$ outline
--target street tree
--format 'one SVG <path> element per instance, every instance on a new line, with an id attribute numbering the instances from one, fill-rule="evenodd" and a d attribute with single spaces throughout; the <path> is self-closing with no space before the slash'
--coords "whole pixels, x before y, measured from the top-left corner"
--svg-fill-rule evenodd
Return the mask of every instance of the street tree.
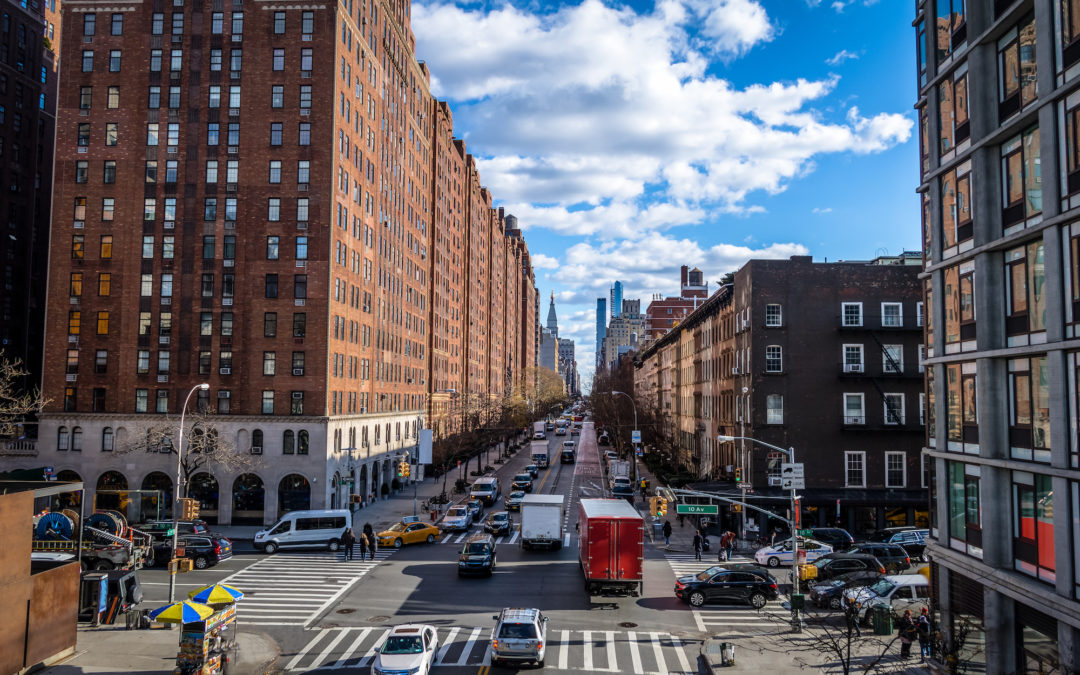
<path id="1" fill-rule="evenodd" d="M 22 436 L 19 427 L 39 414 L 49 402 L 37 388 L 27 389 L 25 383 L 29 374 L 20 359 L 10 360 L 0 350 L 0 437 L 11 438 Z"/>

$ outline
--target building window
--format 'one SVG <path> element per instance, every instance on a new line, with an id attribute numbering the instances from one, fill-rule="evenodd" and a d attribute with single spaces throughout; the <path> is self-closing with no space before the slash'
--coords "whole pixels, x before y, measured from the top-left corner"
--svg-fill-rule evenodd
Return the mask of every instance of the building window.
<path id="1" fill-rule="evenodd" d="M 905 425 L 905 397 L 903 393 L 885 393 L 883 396 L 883 417 L 885 425 Z"/>
<path id="2" fill-rule="evenodd" d="M 783 371 L 782 350 L 781 346 L 772 345 L 765 348 L 765 372 L 778 373 Z"/>
<path id="3" fill-rule="evenodd" d="M 95 35 L 96 25 L 96 13 L 87 13 L 83 15 L 83 36 L 92 37 Z"/>
<path id="4" fill-rule="evenodd" d="M 294 351 L 292 354 L 292 359 L 291 363 L 292 367 L 292 371 L 294 375 L 300 376 L 304 374 L 305 364 L 305 351 Z"/>
<path id="5" fill-rule="evenodd" d="M 847 451 L 844 453 L 845 465 L 845 487 L 854 487 L 861 488 L 865 487 L 865 451 Z"/>
<path id="6" fill-rule="evenodd" d="M 308 236 L 299 236 L 296 238 L 295 249 L 295 259 L 299 261 L 302 260 L 306 260 L 308 256 Z"/>
<path id="7" fill-rule="evenodd" d="M 300 391 L 292 391 L 291 396 L 290 415 L 304 415 L 304 410 L 303 404 L 304 402 L 304 392 Z"/>
<path id="8" fill-rule="evenodd" d="M 966 64 L 962 64 L 952 76 L 946 78 L 938 87 L 940 154 L 945 155 L 970 137 L 970 127 L 968 115 L 967 70 Z"/>
<path id="9" fill-rule="evenodd" d="M 309 448 L 309 433 L 305 430 L 300 430 L 297 435 L 297 454 L 302 455 L 307 455 Z M 300 400 L 302 405 L 302 397 Z"/>
<path id="10" fill-rule="evenodd" d="M 281 161 L 277 160 L 272 160 L 269 164 L 269 171 L 268 182 L 271 184 L 279 184 L 281 181 Z"/>
<path id="11" fill-rule="evenodd" d="M 1051 461 L 1051 437 L 1049 403 L 1049 375 L 1046 356 L 1030 358 L 1010 359 L 1008 364 L 1009 408 L 1009 438 L 1012 458 L 1047 463 Z"/>
<path id="12" fill-rule="evenodd" d="M 278 122 L 271 123 L 270 140 L 270 146 L 282 146 L 282 123 Z"/>
<path id="13" fill-rule="evenodd" d="M 293 313 L 293 336 L 294 338 L 306 336 L 306 313 Z"/>
<path id="14" fill-rule="evenodd" d="M 784 423 L 783 400 L 783 395 L 773 394 L 766 397 L 767 411 L 767 416 L 766 423 L 772 425 L 779 425 Z"/>
<path id="15" fill-rule="evenodd" d="M 899 328 L 903 326 L 902 303 L 895 303 L 885 302 L 881 303 L 882 327 L 886 327 Z"/>
<path id="16" fill-rule="evenodd" d="M 272 85 L 271 106 L 272 108 L 279 109 L 283 107 L 284 85 Z"/>
<path id="17" fill-rule="evenodd" d="M 1034 15 L 1030 14 L 998 40 L 999 96 L 999 120 L 1004 120 L 1019 111 L 1037 97 L 1036 31 Z"/>
<path id="18" fill-rule="evenodd" d="M 846 327 L 858 327 L 863 325 L 862 320 L 862 302 L 855 303 L 842 303 L 842 325 Z"/>
<path id="19" fill-rule="evenodd" d="M 231 409 L 231 392 L 227 390 L 218 391 L 217 404 L 217 414 L 229 414 Z"/>
<path id="20" fill-rule="evenodd" d="M 108 350 L 96 350 L 95 355 L 95 361 L 94 372 L 97 374 L 103 374 L 107 372 L 108 354 Z"/>
<path id="21" fill-rule="evenodd" d="M 1016 570 L 1052 584 L 1056 579 L 1055 571 L 1054 528 L 1054 494 L 1051 476 L 1014 471 L 1012 475 L 1013 499 L 1013 538 L 1014 566 Z"/>
<path id="22" fill-rule="evenodd" d="M 156 391 L 155 411 L 160 414 L 166 414 L 169 412 L 168 401 L 169 394 L 168 390 L 160 389 Z"/>
<path id="23" fill-rule="evenodd" d="M 1001 145 L 1003 211 L 1002 219 L 1006 234 L 1012 233 L 1013 226 L 1022 227 L 1025 220 L 1041 213 L 1041 196 L 1040 133 L 1037 125 Z"/>
<path id="24" fill-rule="evenodd" d="M 949 547 L 982 558 L 981 520 L 980 466 L 958 462 L 948 462 L 948 473 L 949 543 Z"/>
<path id="25" fill-rule="evenodd" d="M 299 123 L 298 140 L 298 145 L 303 146 L 310 146 L 311 128 L 310 123 L 306 122 Z"/>
<path id="26" fill-rule="evenodd" d="M 950 364 L 945 367 L 946 385 L 947 440 L 949 450 L 978 453 L 978 415 L 976 394 L 977 388 L 976 363 L 971 362 L 960 364 Z"/>
<path id="27" fill-rule="evenodd" d="M 94 54 L 92 50 L 83 50 L 81 62 L 82 68 L 82 72 L 93 72 L 93 68 Z"/>
<path id="28" fill-rule="evenodd" d="M 110 311 L 99 311 L 97 314 L 97 335 L 108 335 L 109 333 Z"/>
<path id="29" fill-rule="evenodd" d="M 263 351 L 263 375 L 274 376 L 276 371 L 276 352 L 270 351 Z"/>
<path id="30" fill-rule="evenodd" d="M 135 389 L 135 413 L 148 413 L 148 389 Z"/>
<path id="31" fill-rule="evenodd" d="M 286 30 L 286 12 L 274 12 L 273 18 L 274 34 L 284 34 Z"/>
<path id="32" fill-rule="evenodd" d="M 966 32 L 965 0 L 937 0 L 937 23 L 939 34 L 936 40 L 937 58 L 939 62 L 946 61 L 953 53 L 966 39 Z"/>
<path id="33" fill-rule="evenodd" d="M 276 337 L 277 321 L 277 316 L 276 312 L 264 312 L 264 337 Z"/>
<path id="34" fill-rule="evenodd" d="M 109 60 L 109 72 L 121 72 L 121 67 L 122 54 L 121 50 L 111 50 Z"/>
<path id="35" fill-rule="evenodd" d="M 310 181 L 310 161 L 306 160 L 300 160 L 297 164 L 297 182 L 300 184 L 308 184 Z"/>
<path id="36" fill-rule="evenodd" d="M 261 400 L 261 414 L 271 415 L 274 414 L 274 390 L 263 390 Z M 291 454 L 291 451 L 287 451 L 286 454 Z"/>
<path id="37" fill-rule="evenodd" d="M 69 451 L 69 433 L 67 427 L 62 426 L 58 428 L 57 435 L 57 451 Z"/>
<path id="38" fill-rule="evenodd" d="M 765 323 L 766 327 L 778 327 L 782 326 L 782 313 L 780 304 L 767 304 L 765 308 Z"/>
<path id="39" fill-rule="evenodd" d="M 974 261 L 969 261 L 960 265 L 946 268 L 944 273 L 945 334 L 946 352 L 958 351 L 956 347 L 948 347 L 962 342 L 959 349 L 965 349 L 968 342 L 973 349 L 976 336 L 976 323 L 974 295 L 975 291 L 974 278 L 975 274 Z"/>
<path id="40" fill-rule="evenodd" d="M 865 424 L 865 409 L 864 404 L 865 398 L 865 394 L 861 393 L 845 393 L 843 396 L 843 412 L 845 425 L 860 425 Z"/>
<path id="41" fill-rule="evenodd" d="M 278 298 L 278 274 L 266 274 L 265 279 L 265 298 Z"/>
<path id="42" fill-rule="evenodd" d="M 902 452 L 885 452 L 885 463 L 886 467 L 885 476 L 885 486 L 888 488 L 902 488 L 906 487 L 906 453 Z"/>
<path id="43" fill-rule="evenodd" d="M 859 373 L 864 372 L 863 353 L 863 344 L 843 344 L 843 371 L 847 373 Z"/>
<path id="44" fill-rule="evenodd" d="M 882 351 L 882 362 L 883 372 L 889 374 L 902 374 L 904 369 L 903 366 L 903 345 L 884 345 Z"/>
<path id="45" fill-rule="evenodd" d="M 294 299 L 307 299 L 307 275 L 294 275 Z"/>
<path id="46" fill-rule="evenodd" d="M 1028 344 L 1028 338 L 1025 334 L 1046 331 L 1046 284 L 1043 239 L 1037 239 L 1017 248 L 1007 251 L 1005 255 L 1006 265 L 1006 333 L 1009 338 L 1009 346 Z"/>

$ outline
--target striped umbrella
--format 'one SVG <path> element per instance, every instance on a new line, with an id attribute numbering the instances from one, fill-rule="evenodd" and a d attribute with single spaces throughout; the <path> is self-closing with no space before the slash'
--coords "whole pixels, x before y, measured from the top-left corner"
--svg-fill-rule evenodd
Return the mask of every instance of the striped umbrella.
<path id="1" fill-rule="evenodd" d="M 188 598 L 193 601 L 206 604 L 230 604 L 242 599 L 244 595 L 240 590 L 230 586 L 221 584 L 212 584 L 196 590 L 189 592 Z"/>
<path id="2" fill-rule="evenodd" d="M 151 611 L 148 616 L 152 620 L 164 623 L 188 623 L 202 620 L 212 615 L 215 610 L 203 604 L 187 601 L 182 601 L 169 604 Z"/>

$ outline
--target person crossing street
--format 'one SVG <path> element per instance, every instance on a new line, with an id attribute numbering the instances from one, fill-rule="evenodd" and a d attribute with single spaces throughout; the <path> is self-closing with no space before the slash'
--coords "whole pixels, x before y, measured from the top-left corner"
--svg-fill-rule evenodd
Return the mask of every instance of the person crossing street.
<path id="1" fill-rule="evenodd" d="M 348 561 L 352 560 L 354 555 L 353 548 L 356 542 L 356 538 L 351 527 L 346 529 L 342 539 L 342 543 L 344 547 L 344 560 Z"/>

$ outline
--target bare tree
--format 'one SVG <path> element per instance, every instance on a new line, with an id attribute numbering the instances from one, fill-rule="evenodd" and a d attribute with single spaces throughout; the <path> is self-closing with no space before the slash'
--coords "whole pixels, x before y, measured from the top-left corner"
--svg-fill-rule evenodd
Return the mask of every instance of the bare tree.
<path id="1" fill-rule="evenodd" d="M 50 401 L 42 397 L 40 390 L 36 388 L 28 391 L 20 384 L 26 380 L 29 374 L 19 359 L 8 360 L 0 350 L 0 437 L 16 437 L 20 435 L 19 426 L 39 414 Z"/>
<path id="2" fill-rule="evenodd" d="M 208 411 L 199 411 L 185 416 L 184 445 L 179 461 L 184 487 L 179 497 L 185 497 L 192 478 L 196 474 L 213 466 L 220 468 L 226 473 L 247 473 L 262 466 L 261 456 L 250 454 L 246 448 L 237 448 L 235 443 L 221 432 L 216 415 Z M 150 419 L 131 428 L 125 438 L 118 442 L 114 451 L 118 455 L 141 453 L 152 453 L 177 454 L 176 438 L 179 423 L 164 416 Z"/>

